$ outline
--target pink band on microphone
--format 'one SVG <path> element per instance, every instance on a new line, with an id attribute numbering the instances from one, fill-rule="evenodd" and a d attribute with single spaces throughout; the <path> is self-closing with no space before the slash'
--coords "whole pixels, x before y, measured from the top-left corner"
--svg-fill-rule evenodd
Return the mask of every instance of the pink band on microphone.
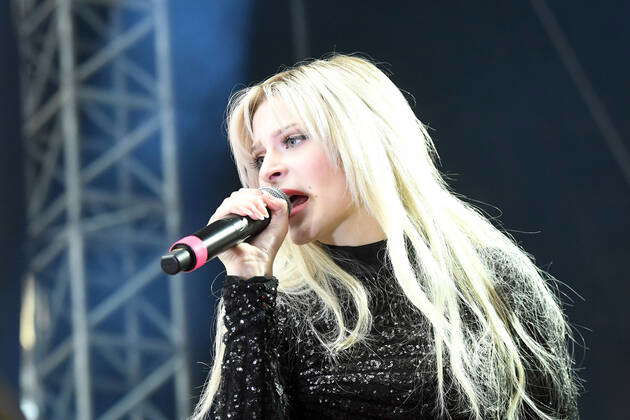
<path id="1" fill-rule="evenodd" d="M 208 253 L 207 247 L 203 246 L 203 241 L 199 238 L 193 235 L 190 235 L 179 240 L 171 246 L 170 251 L 172 251 L 175 245 L 182 244 L 188 245 L 194 252 L 196 261 L 196 265 L 191 269 L 187 272 L 193 271 L 200 267 L 207 261 Z"/>

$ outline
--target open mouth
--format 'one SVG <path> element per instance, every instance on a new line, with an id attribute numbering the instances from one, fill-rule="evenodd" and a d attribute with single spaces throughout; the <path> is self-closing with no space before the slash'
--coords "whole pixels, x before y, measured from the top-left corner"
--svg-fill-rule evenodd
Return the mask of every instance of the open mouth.
<path id="1" fill-rule="evenodd" d="M 307 201 L 309 200 L 308 196 L 295 194 L 297 195 L 291 195 L 289 198 L 291 202 L 292 206 L 292 211 L 291 209 L 290 217 L 301 211 L 305 206 Z"/>
<path id="2" fill-rule="evenodd" d="M 302 195 L 293 195 L 289 197 L 290 200 L 293 208 L 307 201 L 308 200 L 308 196 Z"/>

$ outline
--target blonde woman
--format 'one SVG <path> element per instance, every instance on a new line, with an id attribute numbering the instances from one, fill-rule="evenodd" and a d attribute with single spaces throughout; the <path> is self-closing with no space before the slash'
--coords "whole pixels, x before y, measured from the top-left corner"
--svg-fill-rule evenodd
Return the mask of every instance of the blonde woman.
<path id="1" fill-rule="evenodd" d="M 423 124 L 418 120 L 399 89 L 372 62 L 355 56 L 335 55 L 325 59 L 303 63 L 233 95 L 228 109 L 228 137 L 243 187 L 224 200 L 209 221 L 234 213 L 256 218 L 273 217 L 269 226 L 250 242 L 240 244 L 218 256 L 227 270 L 217 316 L 214 365 L 193 418 L 248 419 L 447 419 L 563 419 L 576 417 L 576 383 L 566 345 L 571 334 L 559 303 L 550 289 L 551 276 L 536 267 L 529 256 L 507 235 L 496 229 L 480 212 L 451 192 L 436 168 L 437 152 Z M 281 189 L 292 198 L 292 214 L 287 214 L 287 204 L 257 189 L 265 185 Z"/>

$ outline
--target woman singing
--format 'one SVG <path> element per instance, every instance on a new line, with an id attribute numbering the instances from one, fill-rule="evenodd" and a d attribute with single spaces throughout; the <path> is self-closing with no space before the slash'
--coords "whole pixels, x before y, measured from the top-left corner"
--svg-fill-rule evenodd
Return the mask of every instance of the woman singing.
<path id="1" fill-rule="evenodd" d="M 214 365 L 193 419 L 576 419 L 576 382 L 566 345 L 571 333 L 560 306 L 550 287 L 552 277 L 538 268 L 512 238 L 496 229 L 479 211 L 452 192 L 436 168 L 437 152 L 423 124 L 417 118 L 400 91 L 381 70 L 362 57 L 336 55 L 294 67 L 233 95 L 228 112 L 229 141 L 243 187 L 224 200 L 212 216 L 210 222 L 232 213 L 262 219 L 271 213 L 272 221 L 258 236 L 219 255 L 227 270 L 217 316 Z M 287 214 L 287 203 L 257 189 L 265 185 L 282 189 L 292 200 L 292 212 Z"/>

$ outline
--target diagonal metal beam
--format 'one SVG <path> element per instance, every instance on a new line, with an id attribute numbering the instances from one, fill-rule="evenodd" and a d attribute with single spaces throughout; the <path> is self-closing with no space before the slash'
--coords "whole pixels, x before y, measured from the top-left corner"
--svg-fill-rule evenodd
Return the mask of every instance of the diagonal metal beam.
<path id="1" fill-rule="evenodd" d="M 81 17 L 88 25 L 102 36 L 105 36 L 110 29 L 110 28 L 104 20 L 94 12 L 92 7 L 86 2 L 76 3 L 76 8 L 75 8 L 77 15 Z"/>
<path id="2" fill-rule="evenodd" d="M 529 0 L 535 12 L 567 71 L 575 84 L 578 91 L 603 137 L 626 182 L 630 188 L 630 153 L 621 135 L 615 126 L 605 106 L 585 72 L 559 23 L 544 0 Z"/>
<path id="3" fill-rule="evenodd" d="M 90 59 L 81 65 L 77 71 L 77 76 L 78 80 L 85 80 L 91 75 L 135 43 L 141 38 L 149 33 L 153 26 L 152 18 L 146 18 L 131 28 L 128 32 L 116 38 L 108 45 Z"/>
<path id="4" fill-rule="evenodd" d="M 33 114 L 28 116 L 24 126 L 24 130 L 26 137 L 32 137 L 52 118 L 57 116 L 62 104 L 66 101 L 68 101 L 67 92 L 61 90 L 54 93 L 46 102 L 46 103 Z"/>
<path id="5" fill-rule="evenodd" d="M 165 337 L 171 336 L 170 335 L 171 322 L 161 313 L 149 302 L 141 297 L 139 297 L 138 305 L 142 312 L 149 321 L 164 334 Z"/>
<path id="6" fill-rule="evenodd" d="M 41 54 L 37 58 L 36 63 L 34 63 L 35 68 L 34 77 L 29 95 L 29 100 L 27 104 L 27 110 L 29 114 L 41 103 L 42 97 L 46 83 L 51 79 L 51 74 L 54 70 L 52 65 L 54 56 L 57 51 L 58 43 L 58 38 L 54 34 L 55 26 L 51 24 L 47 31 L 47 35 L 44 39 L 44 43 L 41 50 Z"/>
<path id="7" fill-rule="evenodd" d="M 62 147 L 62 143 L 61 136 L 55 133 L 50 138 L 49 148 L 43 156 L 43 161 L 39 175 L 32 190 L 28 202 L 27 213 L 30 219 L 41 210 L 49 191 L 53 178 Z"/>
<path id="8" fill-rule="evenodd" d="M 52 13 L 56 6 L 56 0 L 45 0 L 33 10 L 32 9 L 27 17 L 23 18 L 22 24 L 19 27 L 19 34 L 24 37 L 29 36 L 46 18 L 50 17 Z"/>
<path id="9" fill-rule="evenodd" d="M 98 419 L 100 420 L 116 420 L 121 418 L 149 395 L 157 389 L 164 383 L 171 378 L 175 367 L 175 358 L 172 359 L 158 368 L 151 374 L 137 387 L 131 392 L 127 394 Z"/>
<path id="10" fill-rule="evenodd" d="M 148 73 L 147 71 L 136 64 L 132 60 L 125 57 L 121 57 L 121 64 L 126 73 L 127 74 L 148 92 L 152 95 L 156 95 L 156 86 L 157 84 L 155 78 Z"/>
<path id="11" fill-rule="evenodd" d="M 27 231 L 30 237 L 37 237 L 57 219 L 66 210 L 67 202 L 65 194 L 59 196 L 38 215 L 29 216 L 29 224 Z"/>
<path id="12" fill-rule="evenodd" d="M 88 316 L 89 324 L 92 328 L 96 326 L 124 304 L 135 295 L 153 279 L 161 275 L 161 270 L 158 264 L 150 264 L 127 281 L 124 285 L 96 307 Z"/>
<path id="13" fill-rule="evenodd" d="M 94 103 L 85 103 L 83 107 L 82 106 L 82 111 L 88 118 L 93 123 L 106 134 L 114 138 L 115 133 L 113 132 L 114 121 Z M 86 147 L 93 147 L 97 142 L 97 140 L 86 139 Z"/>
<path id="14" fill-rule="evenodd" d="M 43 377 L 47 376 L 62 363 L 69 358 L 72 353 L 73 348 L 71 339 L 68 338 L 56 347 L 52 352 L 48 354 L 46 358 L 37 365 L 37 371 L 40 376 Z"/>
<path id="15" fill-rule="evenodd" d="M 157 117 L 152 117 L 144 122 L 133 131 L 124 137 L 111 149 L 85 168 L 81 174 L 82 182 L 86 185 L 99 175 L 112 166 L 120 159 L 142 143 L 150 138 L 159 128 Z"/>

